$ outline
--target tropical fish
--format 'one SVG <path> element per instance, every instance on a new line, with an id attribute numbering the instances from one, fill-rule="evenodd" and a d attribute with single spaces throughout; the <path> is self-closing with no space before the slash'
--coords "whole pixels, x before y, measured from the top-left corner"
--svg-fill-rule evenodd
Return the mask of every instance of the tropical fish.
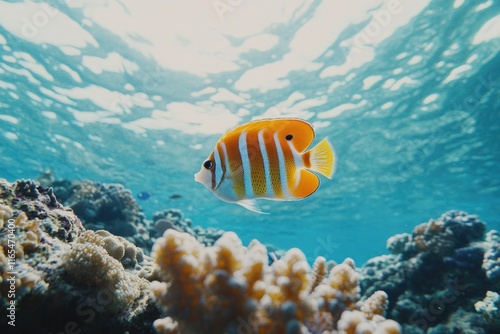
<path id="1" fill-rule="evenodd" d="M 141 200 L 146 200 L 150 198 L 151 195 L 152 194 L 146 191 L 142 191 L 137 194 L 137 198 Z"/>
<path id="2" fill-rule="evenodd" d="M 314 139 L 315 133 L 313 127 L 305 120 L 289 118 L 258 120 L 238 126 L 221 137 L 217 143 L 214 150 L 203 163 L 199 172 L 194 175 L 195 181 L 200 182 L 222 200 L 228 202 L 234 202 L 252 211 L 262 213 L 256 199 L 285 200 L 298 200 L 308 197 L 318 189 L 320 182 L 319 177 L 312 172 L 317 172 L 330 179 L 334 175 L 336 157 L 330 142 L 325 138 L 314 147 L 306 151 Z"/>

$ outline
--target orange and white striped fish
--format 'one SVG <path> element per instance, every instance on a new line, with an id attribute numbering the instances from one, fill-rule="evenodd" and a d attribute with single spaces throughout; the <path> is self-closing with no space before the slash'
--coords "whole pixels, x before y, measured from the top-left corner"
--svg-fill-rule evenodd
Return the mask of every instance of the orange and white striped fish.
<path id="1" fill-rule="evenodd" d="M 203 163 L 200 171 L 194 175 L 196 181 L 202 183 L 218 197 L 227 202 L 235 202 L 252 211 L 262 213 L 255 199 L 288 200 L 299 200 L 309 196 L 318 189 L 320 182 L 318 176 L 311 172 L 317 172 L 331 179 L 334 172 L 336 158 L 333 148 L 326 138 L 321 141 L 312 149 L 305 151 L 313 141 L 315 134 L 313 127 L 304 120 L 289 118 L 259 120 L 238 126 L 221 137 L 214 150 Z"/>

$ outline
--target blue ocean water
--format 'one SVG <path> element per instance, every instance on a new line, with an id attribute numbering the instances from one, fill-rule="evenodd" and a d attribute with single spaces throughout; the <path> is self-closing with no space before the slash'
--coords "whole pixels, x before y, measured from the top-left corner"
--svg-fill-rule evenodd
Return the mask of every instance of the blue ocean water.
<path id="1" fill-rule="evenodd" d="M 478 215 L 492 229 L 500 229 L 500 3 L 496 1 L 369 1 L 353 9 L 339 1 L 283 1 L 270 4 L 264 1 L 151 1 L 142 5 L 131 0 L 119 2 L 96 1 L 0 2 L 0 177 L 13 181 L 20 178 L 36 178 L 45 168 L 53 170 L 57 178 L 93 180 L 110 183 L 121 183 L 143 198 L 139 202 L 147 217 L 164 208 L 178 208 L 197 225 L 235 231 L 246 243 L 255 238 L 284 249 L 299 247 L 311 260 L 319 255 L 338 261 L 350 256 L 359 264 L 374 256 L 385 253 L 385 240 L 396 233 L 411 232 L 414 226 L 454 208 Z M 323 179 L 319 189 L 312 197 L 296 202 L 263 201 L 260 206 L 270 215 L 259 215 L 234 204 L 222 202 L 192 178 L 224 132 L 251 119 L 281 116 L 304 118 L 316 127 L 316 142 L 327 135 L 339 156 L 334 180 Z"/>

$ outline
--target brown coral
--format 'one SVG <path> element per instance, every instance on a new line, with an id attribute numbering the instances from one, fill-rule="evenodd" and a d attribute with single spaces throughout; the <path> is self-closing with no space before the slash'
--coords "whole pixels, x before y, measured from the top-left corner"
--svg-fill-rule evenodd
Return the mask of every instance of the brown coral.
<path id="1" fill-rule="evenodd" d="M 253 240 L 247 249 L 233 232 L 226 233 L 211 247 L 205 247 L 188 234 L 169 229 L 155 244 L 153 252 L 164 282 L 154 282 L 151 289 L 157 301 L 166 307 L 168 317 L 155 321 L 154 326 L 159 333 L 215 333 L 232 332 L 275 333 L 399 333 L 399 324 L 382 318 L 388 297 L 380 291 L 364 302 L 359 301 L 359 276 L 355 270 L 353 261 L 349 259 L 333 268 L 326 279 L 325 259 L 318 259 L 312 273 L 303 253 L 297 249 L 290 249 L 283 258 L 268 266 L 265 247 Z"/>
<path id="2" fill-rule="evenodd" d="M 436 254 L 448 253 L 450 251 L 454 248 L 454 236 L 451 230 L 444 228 L 444 222 L 440 220 L 431 220 L 427 223 L 420 224 L 413 229 L 413 240 L 416 246 L 419 251 L 428 252 Z"/>
<path id="3" fill-rule="evenodd" d="M 41 292 L 47 288 L 47 284 L 43 281 L 39 275 L 30 270 L 26 270 L 26 265 L 23 260 L 25 251 L 30 252 L 37 248 L 40 238 L 39 219 L 29 221 L 24 213 L 20 213 L 16 220 L 11 219 L 7 219 L 8 223 L 5 227 L 9 229 L 5 238 L 0 238 L 0 300 L 5 303 L 9 299 L 13 300 L 21 300 L 22 297 L 27 294 L 38 284 Z M 12 299 L 10 296 L 17 296 L 16 299 Z"/>
<path id="4" fill-rule="evenodd" d="M 401 330 L 399 324 L 392 320 L 387 320 L 380 318 L 376 321 L 369 321 L 363 312 L 355 310 L 353 311 L 349 311 L 343 312 L 341 318 L 338 323 L 338 330 L 330 332 L 323 332 L 323 334 L 395 334 L 399 334 Z"/>
<path id="5" fill-rule="evenodd" d="M 363 302 L 360 309 L 364 314 L 367 319 L 371 320 L 377 316 L 383 316 L 388 303 L 388 298 L 387 294 L 383 291 L 377 291 Z"/>
<path id="6" fill-rule="evenodd" d="M 257 283 L 262 279 L 264 265 L 267 260 L 264 246 L 255 244 L 247 250 L 242 247 L 241 242 L 233 232 L 227 234 L 211 248 L 205 248 L 190 235 L 172 230 L 168 230 L 162 238 L 158 240 L 153 249 L 157 262 L 164 274 L 168 278 L 168 285 L 158 283 L 153 285 L 153 294 L 163 305 L 174 299 L 178 302 L 169 306 L 169 312 L 179 319 L 183 320 L 180 326 L 181 332 L 189 332 L 199 330 L 200 332 L 211 333 L 217 328 L 225 328 L 232 319 L 238 316 L 247 317 L 254 308 L 251 300 L 262 296 L 263 292 Z M 205 314 L 206 321 L 196 322 L 200 314 Z"/>
<path id="7" fill-rule="evenodd" d="M 398 250 L 406 252 L 413 248 L 420 252 L 428 252 L 442 257 L 449 255 L 457 248 L 464 247 L 469 243 L 475 241 L 483 240 L 486 227 L 484 223 L 478 220 L 477 217 L 468 215 L 464 212 L 458 211 L 449 211 L 436 220 L 432 219 L 428 222 L 419 225 L 414 228 L 411 247 L 402 244 L 398 245 L 389 244 L 400 249 Z M 408 240 L 405 236 L 405 240 L 398 240 L 399 243 L 404 243 Z"/>
<path id="8" fill-rule="evenodd" d="M 318 257 L 317 257 L 313 265 L 312 274 L 312 281 L 308 291 L 310 293 L 322 282 L 326 275 L 327 271 L 326 264 L 326 260 L 324 257 L 320 256 Z"/>
<path id="9" fill-rule="evenodd" d="M 0 305 L 3 309 L 13 303 L 18 311 L 16 315 L 16 331 L 27 333 L 68 331 L 68 322 L 74 332 L 125 331 L 144 332 L 150 331 L 152 319 L 159 318 L 159 310 L 150 302 L 149 283 L 138 276 L 149 277 L 154 271 L 151 259 L 126 240 L 106 232 L 84 232 L 79 219 L 72 211 L 57 202 L 51 190 L 36 185 L 33 181 L 25 180 L 10 183 L 0 179 L 0 207 L 5 224 L 0 230 Z M 3 320 L 0 333 L 11 327 Z M 71 258 L 75 263 L 63 263 Z"/>
<path id="10" fill-rule="evenodd" d="M 13 213 L 11 208 L 8 206 L 1 204 L 0 205 L 0 229 L 5 225 L 5 221 L 6 222 L 11 218 Z"/>

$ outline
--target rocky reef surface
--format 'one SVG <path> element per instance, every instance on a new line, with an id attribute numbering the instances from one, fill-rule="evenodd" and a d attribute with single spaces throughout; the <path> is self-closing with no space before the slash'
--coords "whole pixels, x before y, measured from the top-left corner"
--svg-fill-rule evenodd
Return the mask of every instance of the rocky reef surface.
<path id="1" fill-rule="evenodd" d="M 151 302 L 149 287 L 154 271 L 152 259 L 143 254 L 142 250 L 122 237 L 116 236 L 104 230 L 96 231 L 86 230 L 79 219 L 70 208 L 64 206 L 58 202 L 51 188 L 45 188 L 30 180 L 20 180 L 12 184 L 0 179 L 0 308 L 7 311 L 7 317 L 3 314 L 0 324 L 0 332 L 5 333 L 13 329 L 20 333 L 58 333 L 124 332 L 142 332 L 142 328 L 151 328 L 148 318 L 160 316 L 159 309 Z"/>
<path id="2" fill-rule="evenodd" d="M 411 234 L 407 233 L 392 236 L 387 243 L 387 247 L 391 254 L 372 258 L 361 268 L 361 286 L 364 296 L 369 295 L 377 290 L 384 290 L 389 297 L 388 317 L 397 321 L 402 325 L 404 333 L 414 334 L 491 333 L 500 333 L 500 303 L 498 292 L 500 285 L 500 235 L 494 229 L 486 233 L 486 224 L 475 216 L 459 211 L 448 211 L 439 218 L 416 226 Z"/>
<path id="3" fill-rule="evenodd" d="M 56 181 L 47 174 L 40 181 L 22 180 L 11 183 L 0 179 L 0 307 L 6 315 L 0 321 L 0 333 L 11 331 L 14 320 L 15 332 L 54 333 L 269 333 L 499 333 L 500 235 L 495 231 L 486 232 L 486 225 L 474 216 L 454 211 L 416 227 L 412 234 L 396 235 L 387 241 L 390 254 L 372 259 L 358 269 L 350 258 L 336 265 L 319 256 L 311 267 L 300 250 L 291 249 L 270 261 L 268 249 L 256 240 L 245 247 L 234 233 L 196 226 L 177 209 L 168 209 L 155 213 L 151 221 L 146 218 L 128 190 L 121 186 L 87 181 Z"/>

